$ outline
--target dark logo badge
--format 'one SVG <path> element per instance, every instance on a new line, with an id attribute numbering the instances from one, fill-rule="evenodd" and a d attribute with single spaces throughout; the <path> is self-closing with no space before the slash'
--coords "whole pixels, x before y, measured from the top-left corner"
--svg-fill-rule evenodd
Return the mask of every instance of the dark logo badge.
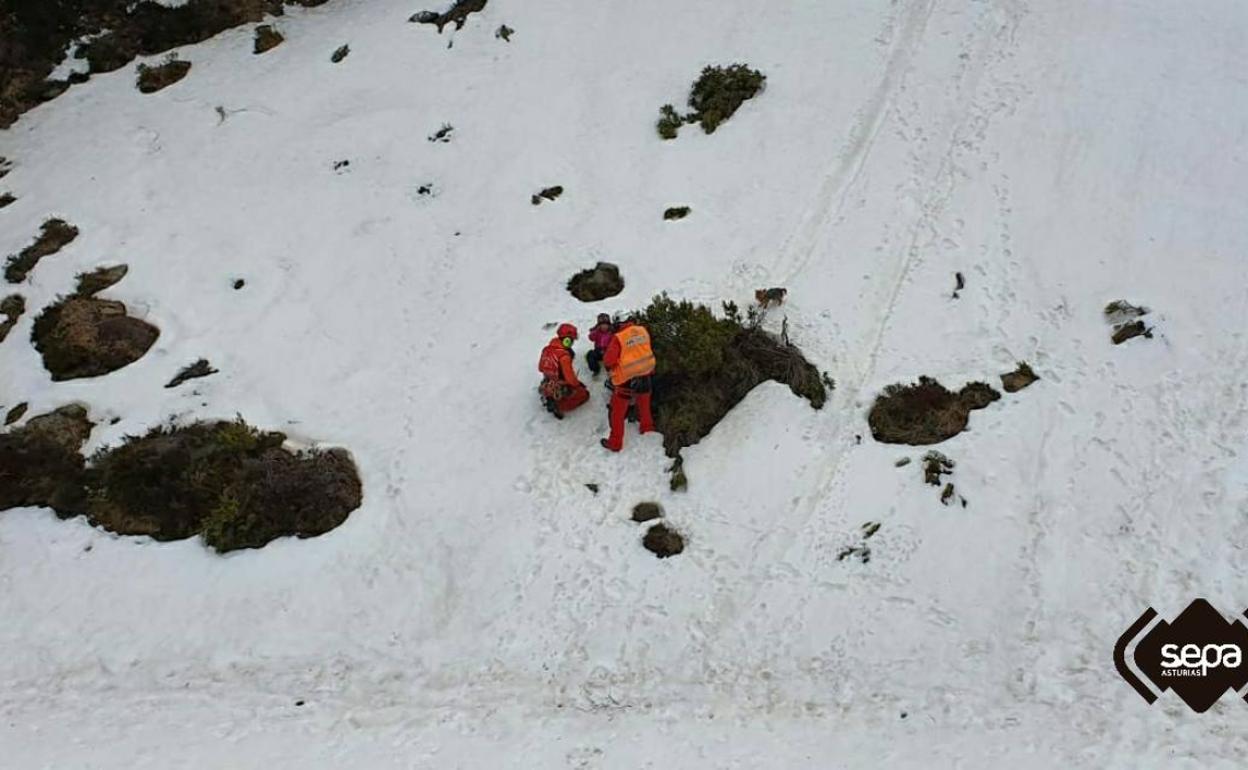
<path id="1" fill-rule="evenodd" d="M 1161 620 L 1140 636 L 1159 614 L 1149 607 L 1119 639 L 1114 651 L 1114 662 L 1119 673 L 1150 705 L 1167 689 L 1171 690 L 1197 713 L 1206 712 L 1228 689 L 1238 693 L 1248 682 L 1248 628 L 1239 619 L 1229 622 L 1205 599 L 1195 599 L 1172 623 Z M 1139 637 L 1131 658 L 1135 671 L 1128 664 L 1127 647 Z M 1137 670 L 1155 687 L 1156 691 L 1137 675 Z"/>

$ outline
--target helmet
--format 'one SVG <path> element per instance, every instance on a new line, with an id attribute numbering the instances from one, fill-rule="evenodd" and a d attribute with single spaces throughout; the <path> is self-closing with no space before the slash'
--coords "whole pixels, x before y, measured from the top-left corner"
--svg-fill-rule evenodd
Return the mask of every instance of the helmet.
<path id="1" fill-rule="evenodd" d="M 577 329 L 573 324 L 564 323 L 559 326 L 557 330 L 557 336 L 564 341 L 565 348 L 570 346 L 570 340 L 575 340 L 579 337 Z"/>

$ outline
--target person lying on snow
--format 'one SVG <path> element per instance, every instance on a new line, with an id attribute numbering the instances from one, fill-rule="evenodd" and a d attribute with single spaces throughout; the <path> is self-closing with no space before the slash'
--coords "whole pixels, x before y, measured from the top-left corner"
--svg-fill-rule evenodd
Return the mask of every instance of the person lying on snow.
<path id="1" fill-rule="evenodd" d="M 648 331 L 631 317 L 619 324 L 611 338 L 602 362 L 611 376 L 609 386 L 612 390 L 609 412 L 610 436 L 600 441 L 602 447 L 617 453 L 622 449 L 625 418 L 630 406 L 635 405 L 638 413 L 640 434 L 644 434 L 655 430 L 651 410 L 651 381 L 656 362 Z"/>
<path id="2" fill-rule="evenodd" d="M 601 312 L 597 317 L 596 325 L 589 331 L 589 338 L 595 347 L 586 355 L 586 361 L 590 370 L 595 377 L 600 373 L 602 360 L 614 333 L 613 324 L 609 315 Z"/>
<path id="3" fill-rule="evenodd" d="M 558 327 L 557 336 L 550 341 L 542 351 L 538 367 L 543 376 L 543 380 L 539 387 L 543 405 L 558 419 L 562 419 L 564 414 L 577 408 L 589 399 L 589 393 L 574 371 L 572 346 L 578 335 L 576 327 L 565 323 Z"/>

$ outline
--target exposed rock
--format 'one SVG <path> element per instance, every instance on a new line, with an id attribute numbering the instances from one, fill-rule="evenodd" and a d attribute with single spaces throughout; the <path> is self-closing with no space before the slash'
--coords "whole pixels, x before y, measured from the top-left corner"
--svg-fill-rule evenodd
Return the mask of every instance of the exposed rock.
<path id="1" fill-rule="evenodd" d="M 336 64 L 341 62 L 349 55 L 350 51 L 349 45 L 345 44 L 334 51 L 334 52 L 331 56 L 331 62 Z"/>
<path id="2" fill-rule="evenodd" d="M 510 42 L 511 36 L 516 31 L 505 24 L 503 24 L 496 30 L 495 35 L 496 39 L 502 39 L 506 42 Z"/>
<path id="3" fill-rule="evenodd" d="M 684 218 L 689 214 L 691 210 L 689 206 L 680 206 L 676 207 L 669 207 L 664 212 L 663 219 L 666 221 L 679 220 Z"/>
<path id="4" fill-rule="evenodd" d="M 0 209 L 4 208 L 13 203 L 18 199 L 10 193 L 6 193 L 0 194 Z"/>

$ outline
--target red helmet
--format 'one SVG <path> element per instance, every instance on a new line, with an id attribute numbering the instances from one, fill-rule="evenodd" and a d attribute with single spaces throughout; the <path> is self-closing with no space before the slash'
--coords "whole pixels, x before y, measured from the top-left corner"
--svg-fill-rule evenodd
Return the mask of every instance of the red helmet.
<path id="1" fill-rule="evenodd" d="M 573 324 L 565 323 L 559 326 L 557 330 L 557 336 L 562 339 L 565 338 L 570 338 L 574 340 L 578 338 L 578 333 L 577 329 Z"/>

